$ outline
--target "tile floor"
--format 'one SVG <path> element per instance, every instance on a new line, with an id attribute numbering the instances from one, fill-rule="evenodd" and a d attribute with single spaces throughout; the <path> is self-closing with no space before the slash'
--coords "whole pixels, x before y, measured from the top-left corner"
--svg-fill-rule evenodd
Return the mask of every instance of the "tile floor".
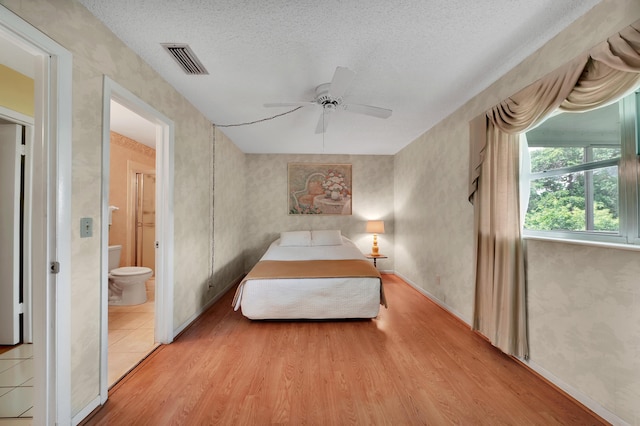
<path id="1" fill-rule="evenodd" d="M 130 306 L 109 306 L 108 319 L 108 384 L 110 388 L 132 369 L 159 345 L 154 340 L 155 304 L 155 279 L 151 278 L 146 284 L 147 290 L 147 302 L 143 304 Z"/>
<path id="2" fill-rule="evenodd" d="M 33 368 L 33 353 L 31 344 L 25 344 L 16 347 L 4 353 L 0 354 L 0 418 L 27 418 L 32 417 L 32 412 L 33 378 L 32 372 Z"/>
<path id="3" fill-rule="evenodd" d="M 131 306 L 109 306 L 108 321 L 108 386 L 110 387 L 124 376 L 158 346 L 154 341 L 155 301 L 155 281 L 153 277 L 146 283 L 148 300 L 143 304 Z M 20 426 L 32 424 L 32 398 L 33 387 L 32 368 L 33 356 L 31 344 L 24 344 L 0 354 L 0 426 Z"/>

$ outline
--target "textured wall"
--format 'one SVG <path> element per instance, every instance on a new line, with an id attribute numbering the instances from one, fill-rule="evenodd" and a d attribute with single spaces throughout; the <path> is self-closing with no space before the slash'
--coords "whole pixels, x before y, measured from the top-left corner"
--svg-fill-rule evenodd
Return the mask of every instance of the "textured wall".
<path id="1" fill-rule="evenodd" d="M 468 122 L 480 113 L 640 18 L 640 4 L 637 0 L 603 1 L 507 74 L 395 156 L 396 254 L 395 268 L 397 272 L 436 297 L 467 321 L 471 321 L 473 310 L 473 211 L 467 201 L 468 149 Z M 632 295 L 629 288 L 633 279 L 637 291 L 638 253 L 604 248 L 587 253 L 577 246 L 557 242 L 552 253 L 559 259 L 539 255 L 547 247 L 533 242 L 527 261 L 529 274 L 533 281 L 532 311 L 531 360 L 554 374 L 564 384 L 574 388 L 629 423 L 640 424 L 640 408 L 638 404 L 638 349 L 640 345 L 637 294 Z M 604 256 L 589 268 L 592 274 L 582 288 L 583 271 L 589 264 L 584 259 L 576 260 L 583 255 Z M 561 349 L 549 344 L 543 330 L 555 328 L 553 338 L 565 341 Z M 549 300 L 555 300 L 552 310 L 563 310 L 551 315 L 538 306 Z M 577 328 L 575 316 L 582 321 L 581 335 L 577 336 L 563 332 Z M 582 293 L 562 302 L 569 290 Z M 608 284 L 597 291 L 592 290 L 598 281 Z M 606 372 L 594 374 L 601 364 Z M 628 259 L 622 265 L 616 256 Z M 631 323 L 621 327 L 622 318 Z M 579 361 L 579 365 L 568 367 L 572 361 Z M 585 312 L 587 305 L 591 310 L 592 316 Z M 622 297 L 626 290 L 629 300 Z M 604 316 L 616 312 L 604 321 Z M 630 340 L 620 345 L 622 338 Z M 407 209 L 411 204 L 417 209 Z"/>
<path id="2" fill-rule="evenodd" d="M 531 359 L 546 370 L 567 382 L 631 424 L 640 424 L 640 310 L 640 252 L 545 241 L 527 240 L 529 334 L 531 341 Z"/>
<path id="3" fill-rule="evenodd" d="M 395 233 L 396 271 L 416 285 L 422 288 L 468 322 L 472 319 L 473 290 L 470 284 L 473 277 L 473 248 L 471 244 L 473 229 L 473 209 L 466 198 L 467 180 L 467 162 L 468 152 L 466 144 L 460 143 L 466 136 L 465 130 L 450 120 L 414 142 L 395 157 L 395 189 L 396 229 Z"/>
<path id="4" fill-rule="evenodd" d="M 101 229 L 101 158 L 103 75 L 107 75 L 175 122 L 175 296 L 174 324 L 179 325 L 195 313 L 205 302 L 204 292 L 209 273 L 211 222 L 210 218 L 211 190 L 208 184 L 212 175 L 210 160 L 212 154 L 210 124 L 199 112 L 108 30 L 83 7 L 75 2 L 67 0 L 1 0 L 2 4 L 73 53 L 72 204 L 72 224 L 78 224 L 81 217 L 93 217 L 95 229 Z M 92 238 L 79 238 L 79 226 L 72 226 L 71 317 L 72 414 L 76 414 L 97 397 L 99 389 L 100 322 L 100 239 L 98 233 Z"/>
<path id="5" fill-rule="evenodd" d="M 245 195 L 245 154 L 240 151 L 226 135 L 216 129 L 215 136 L 214 231 L 214 273 L 212 279 L 213 290 L 216 294 L 242 275 L 244 271 L 244 252 L 246 241 L 244 237 L 245 211 L 247 203 Z"/>
<path id="6" fill-rule="evenodd" d="M 379 235 L 378 241 L 380 252 L 388 255 L 389 259 L 379 260 L 378 265 L 379 269 L 390 270 L 394 269 L 393 216 L 393 156 L 303 155 L 265 155 L 251 154 L 246 156 L 246 187 L 245 198 L 246 220 L 245 237 L 248 245 L 244 269 L 249 270 L 259 259 L 272 241 L 279 237 L 280 232 L 289 230 L 330 229 L 340 229 L 344 235 L 353 240 L 363 252 L 370 252 L 373 237 L 365 232 L 366 219 L 384 219 L 386 233 Z M 332 163 L 352 164 L 352 185 L 353 189 L 352 216 L 317 215 L 288 215 L 287 166 L 289 162 Z"/>

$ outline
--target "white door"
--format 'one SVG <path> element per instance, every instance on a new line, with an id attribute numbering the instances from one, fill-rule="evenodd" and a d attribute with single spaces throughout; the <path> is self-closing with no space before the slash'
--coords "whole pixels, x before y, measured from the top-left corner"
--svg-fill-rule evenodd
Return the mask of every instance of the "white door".
<path id="1" fill-rule="evenodd" d="M 14 345 L 20 342 L 20 321 L 19 316 L 21 312 L 20 293 L 20 219 L 21 212 L 20 203 L 22 134 L 22 126 L 14 124 L 2 124 L 0 128 L 0 254 L 0 307 L 0 345 Z"/>

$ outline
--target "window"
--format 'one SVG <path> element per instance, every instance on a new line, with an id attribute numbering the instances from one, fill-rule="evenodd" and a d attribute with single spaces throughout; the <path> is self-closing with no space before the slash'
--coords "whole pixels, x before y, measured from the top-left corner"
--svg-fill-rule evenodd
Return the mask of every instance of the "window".
<path id="1" fill-rule="evenodd" d="M 544 235 L 564 238 L 640 244 L 638 225 L 640 221 L 638 202 L 640 171 L 638 131 L 640 96 L 639 91 L 611 105 L 583 113 L 563 113 L 557 114 L 523 135 L 523 160 L 521 172 L 521 189 L 523 196 L 525 235 Z"/>

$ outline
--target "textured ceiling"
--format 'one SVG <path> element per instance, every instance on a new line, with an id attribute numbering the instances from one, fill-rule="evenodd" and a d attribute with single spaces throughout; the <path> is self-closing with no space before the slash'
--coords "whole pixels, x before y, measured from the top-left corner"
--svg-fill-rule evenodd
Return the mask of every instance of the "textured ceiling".
<path id="1" fill-rule="evenodd" d="M 394 154 L 488 86 L 596 4 L 599 0 L 494 0 L 488 1 L 448 0 L 362 1 L 340 0 L 311 1 L 257 0 L 136 0 L 79 0 L 97 17 L 214 123 L 220 125 L 254 122 L 290 111 L 292 107 L 265 108 L 264 103 L 314 100 L 316 86 L 330 81 L 336 68 L 341 65 L 356 72 L 355 78 L 343 96 L 346 103 L 367 104 L 394 110 L 391 118 L 381 119 L 340 110 L 333 113 L 326 134 L 315 134 L 315 128 L 323 109 L 317 105 L 308 106 L 280 117 L 244 126 L 219 128 L 245 153 L 309 153 Z M 188 43 L 210 74 L 205 76 L 187 76 L 163 49 L 160 43 Z"/>

